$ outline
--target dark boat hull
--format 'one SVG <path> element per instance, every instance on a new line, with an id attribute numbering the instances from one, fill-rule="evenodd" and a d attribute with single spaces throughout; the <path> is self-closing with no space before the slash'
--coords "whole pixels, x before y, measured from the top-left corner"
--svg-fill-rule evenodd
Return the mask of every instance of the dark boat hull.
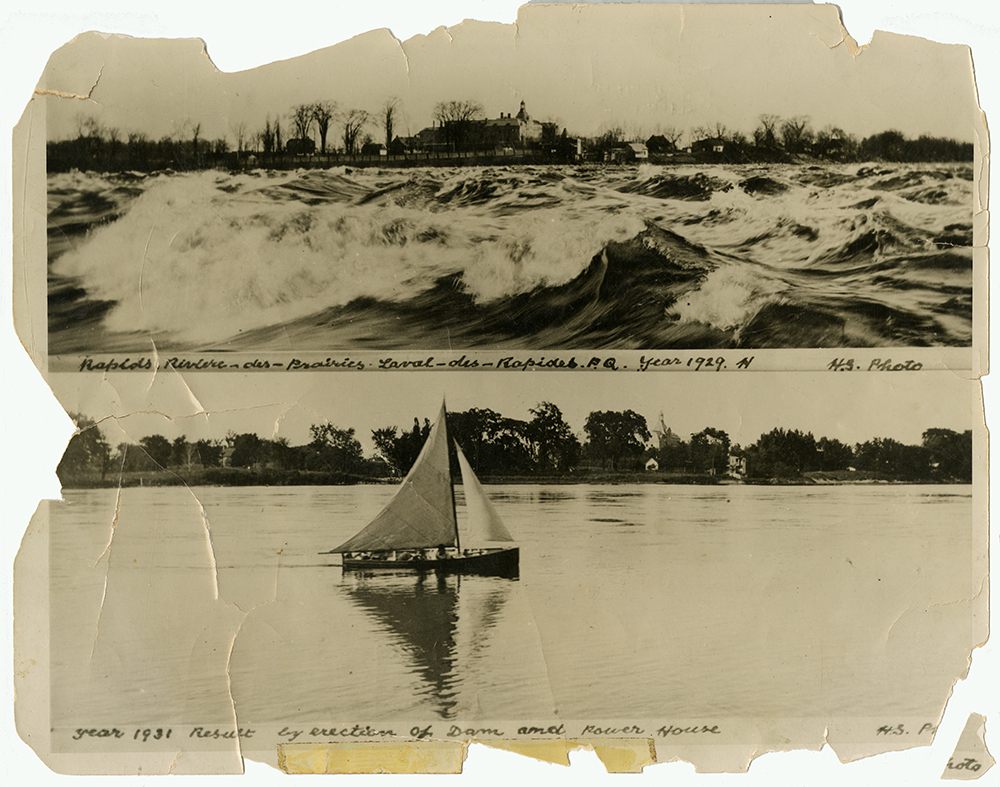
<path id="1" fill-rule="evenodd" d="M 519 549 L 515 547 L 486 552 L 481 554 L 436 559 L 417 559 L 408 561 L 375 559 L 362 560 L 343 557 L 342 567 L 346 571 L 397 571 L 472 574 L 507 577 L 517 577 L 519 570 Z"/>

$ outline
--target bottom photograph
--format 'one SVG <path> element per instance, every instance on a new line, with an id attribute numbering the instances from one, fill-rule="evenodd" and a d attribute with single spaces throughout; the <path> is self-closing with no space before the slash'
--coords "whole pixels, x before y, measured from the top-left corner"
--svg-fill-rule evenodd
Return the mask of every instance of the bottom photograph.
<path id="1" fill-rule="evenodd" d="M 651 763 L 679 757 L 709 770 L 743 770 L 759 751 L 830 744 L 843 757 L 930 744 L 955 681 L 965 676 L 973 650 L 986 639 L 986 522 L 985 439 L 978 385 L 945 372 L 902 375 L 714 374 L 523 374 L 497 383 L 496 375 L 457 373 L 350 378 L 324 374 L 268 398 L 293 404 L 243 406 L 247 378 L 228 374 L 199 378 L 233 408 L 169 419 L 157 413 L 101 412 L 94 395 L 58 468 L 64 499 L 41 504 L 17 558 L 15 600 L 17 658 L 40 666 L 17 679 L 19 732 L 53 770 L 78 773 L 171 771 L 238 771 L 242 756 L 287 768 L 294 755 L 376 743 L 449 741 L 628 740 L 647 743 Z M 144 382 L 123 374 L 116 392 Z"/>

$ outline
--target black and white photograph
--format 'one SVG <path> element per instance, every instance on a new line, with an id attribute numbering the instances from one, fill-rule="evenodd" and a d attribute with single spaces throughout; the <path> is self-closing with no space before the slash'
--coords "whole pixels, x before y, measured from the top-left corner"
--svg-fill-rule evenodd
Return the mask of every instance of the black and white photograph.
<path id="1" fill-rule="evenodd" d="M 158 352 L 791 348 L 970 348 L 973 344 L 976 148 L 984 136 L 967 49 L 918 40 L 883 43 L 860 58 L 845 39 L 834 5 L 774 15 L 765 7 L 595 6 L 546 5 L 522 7 L 517 27 L 471 21 L 399 42 L 385 28 L 288 60 L 237 73 L 219 73 L 196 41 L 151 41 L 84 34 L 52 55 L 43 77 L 46 150 L 48 352 L 56 357 Z M 87 102 L 62 99 L 87 87 Z"/>
<path id="2" fill-rule="evenodd" d="M 912 784 L 985 775 L 996 748 L 996 650 L 990 642 L 988 416 L 988 135 L 983 20 L 957 25 L 967 2 L 917 18 L 821 4 L 544 3 L 374 0 L 362 7 L 201 8 L 179 0 L 176 8 L 71 11 L 55 41 L 41 20 L 0 25 L 0 59 L 35 86 L 13 95 L 11 267 L 6 481 L 12 677 L 8 690 L 10 772 L 40 785 L 58 777 L 244 774 L 255 785 L 298 773 L 377 774 L 386 785 L 460 772 L 469 784 L 584 783 L 625 773 L 683 784 Z M 25 25 L 42 56 L 9 63 Z"/>
<path id="3" fill-rule="evenodd" d="M 742 377 L 736 389 L 702 377 L 657 376 L 624 390 L 612 376 L 600 375 L 583 392 L 564 375 L 540 375 L 500 389 L 482 374 L 450 375 L 444 392 L 437 376 L 400 373 L 387 385 L 371 375 L 361 385 L 319 386 L 292 407 L 177 417 L 137 413 L 83 427 L 59 464 L 64 501 L 47 505 L 51 752 L 133 751 L 138 733 L 146 750 L 229 750 L 237 733 L 244 754 L 347 736 L 382 742 L 420 729 L 437 738 L 508 739 L 536 727 L 540 737 L 648 737 L 662 754 L 705 748 L 697 733 L 733 748 L 755 740 L 763 717 L 796 742 L 824 733 L 836 749 L 875 739 L 887 713 L 917 736 L 934 729 L 949 691 L 984 632 L 976 592 L 986 573 L 985 556 L 975 550 L 985 524 L 973 501 L 976 387 L 945 372 L 897 380 L 821 375 L 790 385 L 802 372 Z"/>

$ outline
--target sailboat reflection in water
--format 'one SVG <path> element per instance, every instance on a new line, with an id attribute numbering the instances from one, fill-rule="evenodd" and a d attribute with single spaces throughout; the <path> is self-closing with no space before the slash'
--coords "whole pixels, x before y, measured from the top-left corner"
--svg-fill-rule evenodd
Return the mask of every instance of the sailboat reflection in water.
<path id="1" fill-rule="evenodd" d="M 478 657 L 490 641 L 489 633 L 497 624 L 512 583 L 506 578 L 484 577 L 467 577 L 451 574 L 402 573 L 381 572 L 371 575 L 356 573 L 345 575 L 345 593 L 352 603 L 365 612 L 410 661 L 410 673 L 420 679 L 424 689 L 415 692 L 415 698 L 421 695 L 432 702 L 435 712 L 442 718 L 454 718 L 462 701 L 463 687 L 478 692 L 490 684 L 488 673 Z M 467 695 L 463 706 L 470 705 Z"/>
<path id="2" fill-rule="evenodd" d="M 449 455 L 445 407 L 442 403 L 441 411 L 416 461 L 394 496 L 381 512 L 362 530 L 346 542 L 324 554 L 343 554 L 342 565 L 345 571 L 428 571 L 513 577 L 518 575 L 519 551 L 457 443 L 455 447 L 461 472 L 467 515 L 460 524 L 457 514 Z"/>

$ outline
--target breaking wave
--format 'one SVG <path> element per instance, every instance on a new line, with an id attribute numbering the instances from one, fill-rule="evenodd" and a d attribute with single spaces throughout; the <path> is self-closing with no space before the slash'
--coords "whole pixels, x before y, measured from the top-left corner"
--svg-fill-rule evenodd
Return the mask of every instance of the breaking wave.
<path id="1" fill-rule="evenodd" d="M 49 177 L 50 353 L 146 350 L 152 338 L 160 348 L 188 349 L 517 347 L 522 348 L 652 348 L 959 345 L 971 342 L 971 168 L 952 165 L 879 167 L 822 166 L 656 167 L 635 168 L 545 167 L 273 172 L 103 175 L 68 173 Z"/>

